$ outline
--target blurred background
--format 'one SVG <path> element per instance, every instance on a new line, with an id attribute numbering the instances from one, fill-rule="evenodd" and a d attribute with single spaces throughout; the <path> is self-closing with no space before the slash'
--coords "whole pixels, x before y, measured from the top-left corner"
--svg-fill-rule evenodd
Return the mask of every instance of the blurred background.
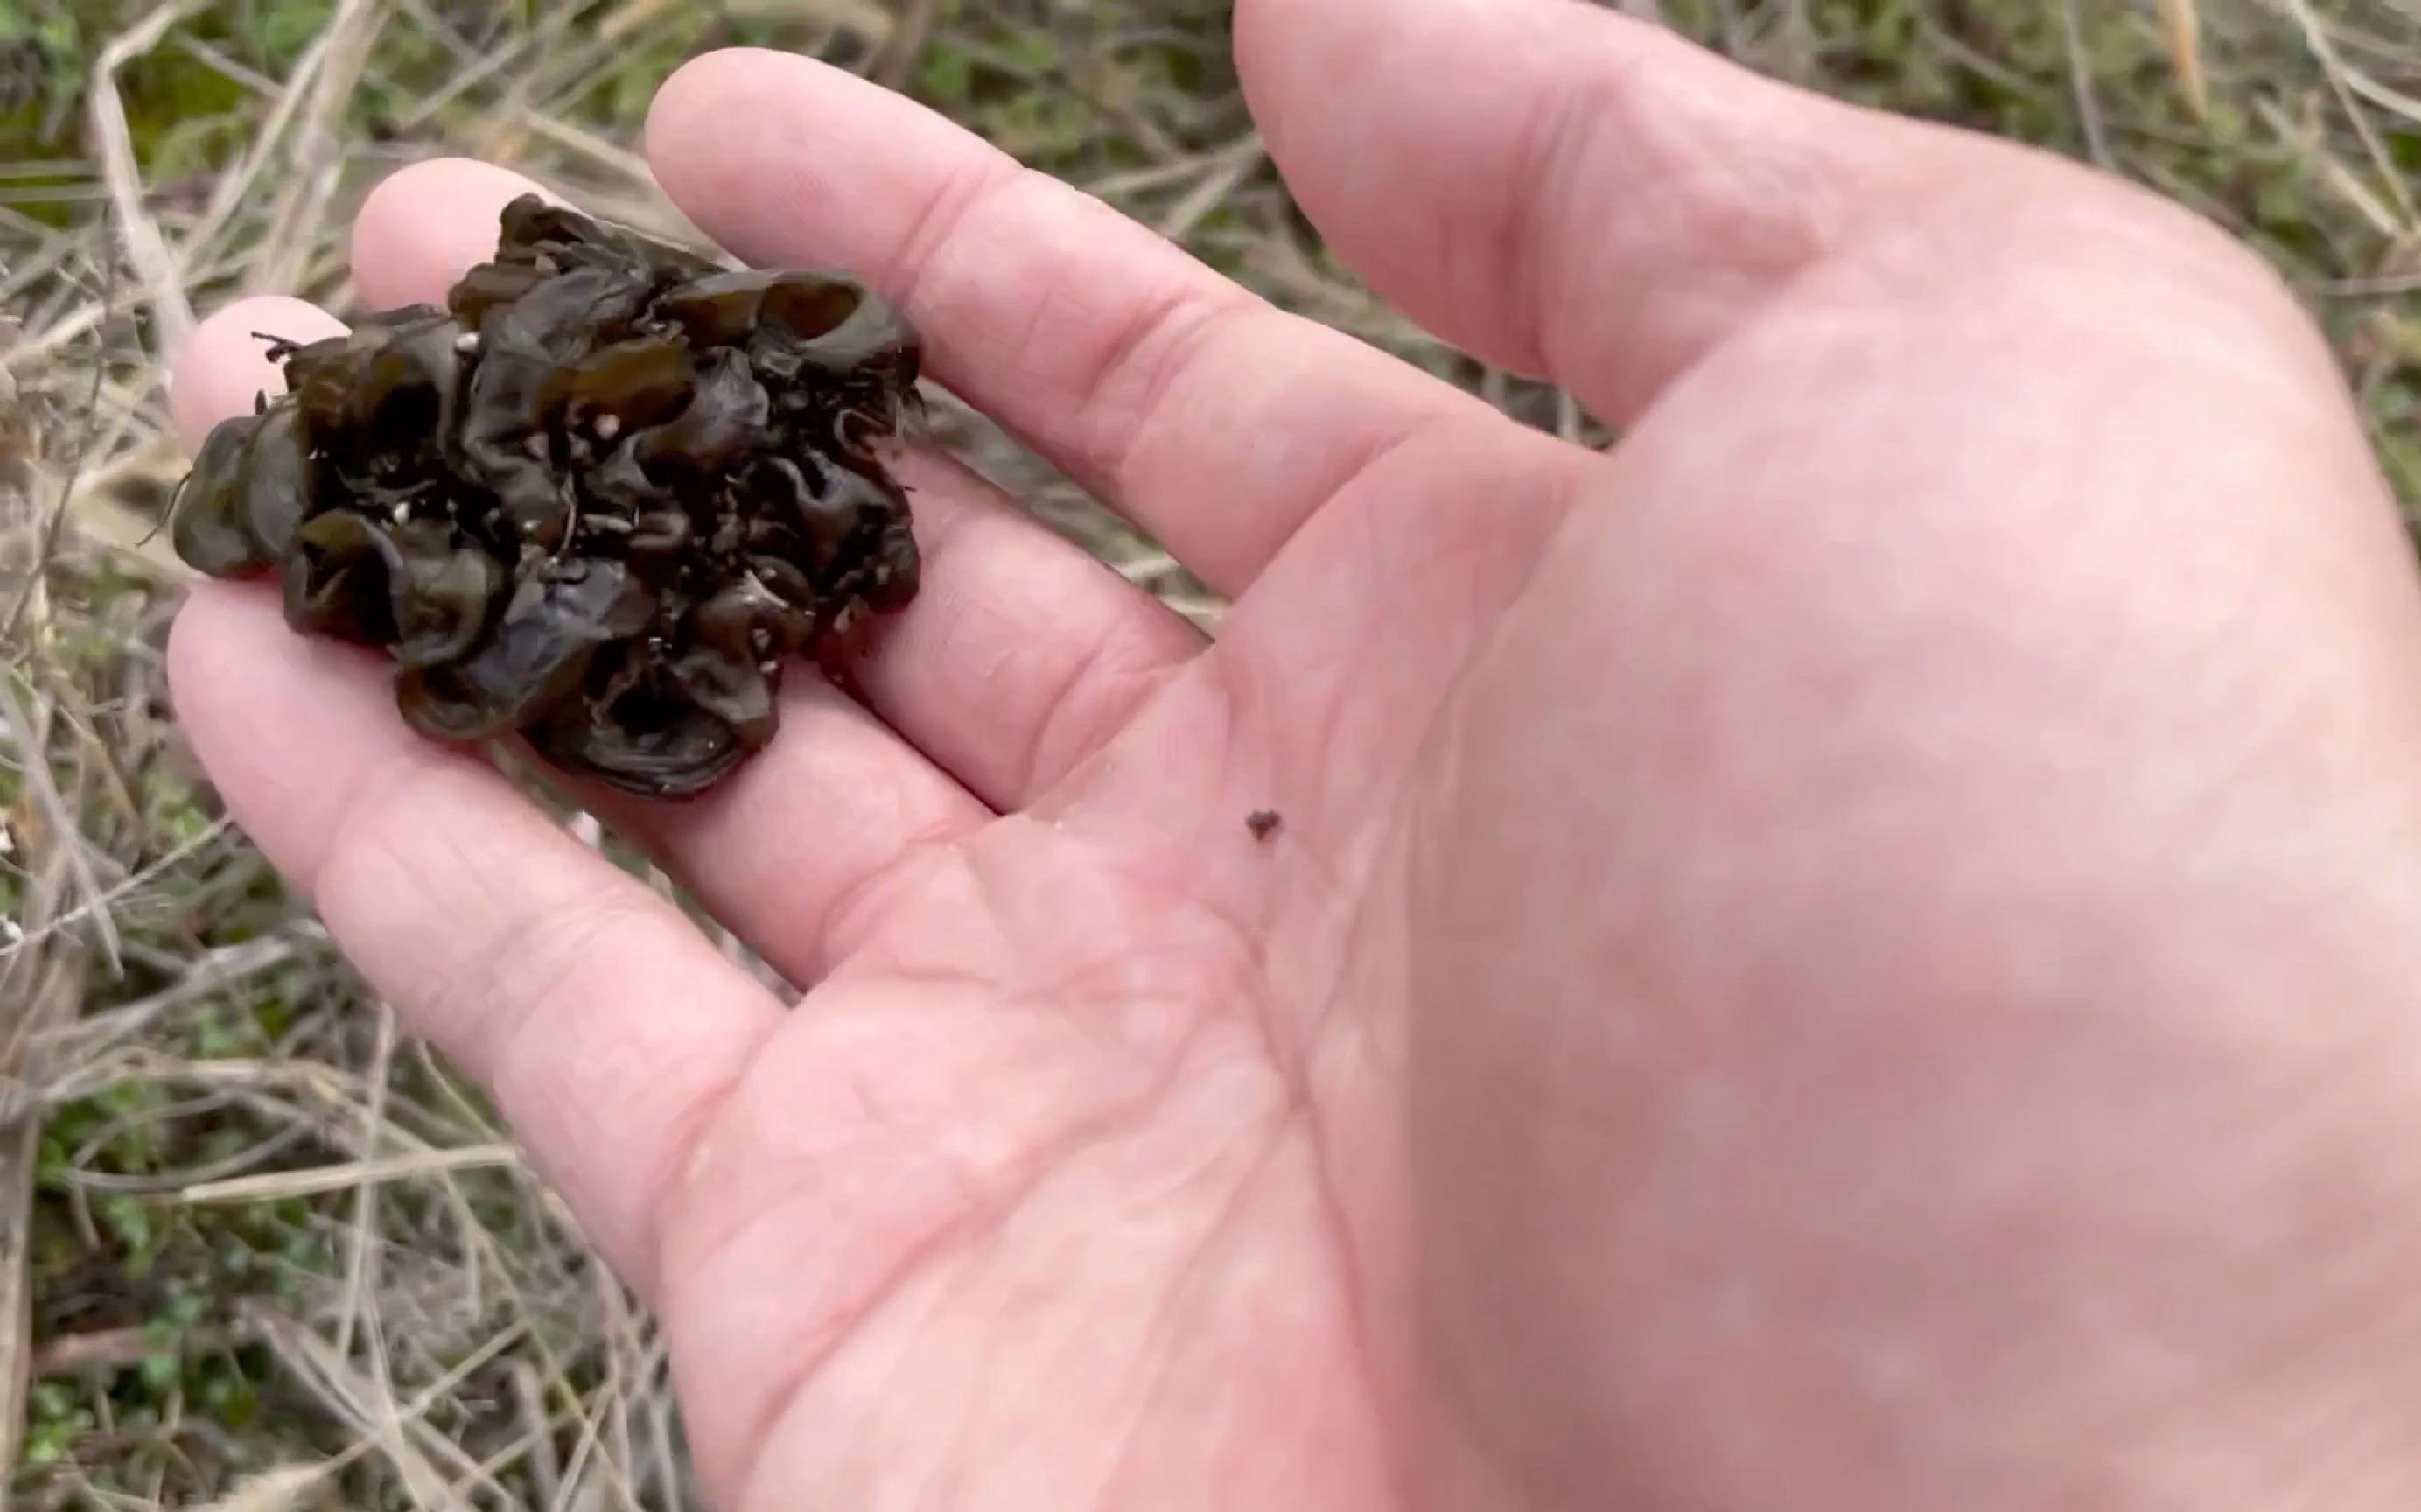
<path id="1" fill-rule="evenodd" d="M 687 237 L 633 150 L 654 86 L 686 56 L 735 42 L 799 50 L 877 78 L 1146 223 L 1272 299 L 1468 386 L 1523 421 L 1595 446 L 1612 439 L 1554 389 L 1478 365 L 1395 316 L 1325 251 L 1268 163 L 1235 86 L 1221 0 L 0 0 L 0 1456 L 11 1507 L 694 1508 L 659 1337 L 527 1169 L 478 1095 L 398 1028 L 225 818 L 180 741 L 163 686 L 160 646 L 186 575 L 153 525 L 187 460 L 169 432 L 157 356 L 194 319 L 237 292 L 283 289 L 350 306 L 342 235 L 364 189 L 405 161 L 469 152 L 524 170 L 596 211 Z M 2408 517 L 2421 488 L 2413 416 L 2421 351 L 2421 0 L 1622 0 L 1762 71 L 1874 105 L 2030 141 L 2135 179 L 2215 219 L 2273 261 L 2331 335 Z M 974 415 L 938 397 L 932 430 L 1062 528 L 1208 626 L 1220 606 L 1161 553 Z M 645 872 L 574 815 L 585 839 Z"/>

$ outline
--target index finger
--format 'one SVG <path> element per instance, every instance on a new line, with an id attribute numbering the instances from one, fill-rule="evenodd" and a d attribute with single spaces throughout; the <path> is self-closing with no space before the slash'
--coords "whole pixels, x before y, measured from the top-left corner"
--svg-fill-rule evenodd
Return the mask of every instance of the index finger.
<path id="1" fill-rule="evenodd" d="M 1033 170 L 948 119 L 862 78 L 803 56 L 744 49 L 711 54 L 681 68 L 661 87 L 647 125 L 647 152 L 665 191 L 704 232 L 750 263 L 838 263 L 883 290 L 924 333 L 930 373 L 1147 531 L 1214 590 L 1239 592 L 1321 503 L 1375 458 L 1442 419 L 1500 418 L 1481 402 L 1346 335 L 1271 306 L 1092 195 Z"/>

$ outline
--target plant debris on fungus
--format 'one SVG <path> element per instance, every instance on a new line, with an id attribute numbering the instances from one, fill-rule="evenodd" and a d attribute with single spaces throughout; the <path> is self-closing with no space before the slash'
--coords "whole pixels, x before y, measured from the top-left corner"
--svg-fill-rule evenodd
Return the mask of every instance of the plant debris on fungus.
<path id="1" fill-rule="evenodd" d="M 342 335 L 301 345 L 271 338 L 288 390 L 211 432 L 169 507 L 179 556 L 211 577 L 277 576 L 289 626 L 390 652 L 400 715 L 425 737 L 475 742 L 518 732 L 550 764 L 647 797 L 688 797 L 716 784 L 772 739 L 785 658 L 820 651 L 864 614 L 896 612 L 915 595 L 920 567 L 906 496 L 878 456 L 914 399 L 920 347 L 894 306 L 854 280 L 829 272 L 735 271 L 527 195 L 504 209 L 497 255 L 462 276 L 445 301 L 377 314 Z"/>

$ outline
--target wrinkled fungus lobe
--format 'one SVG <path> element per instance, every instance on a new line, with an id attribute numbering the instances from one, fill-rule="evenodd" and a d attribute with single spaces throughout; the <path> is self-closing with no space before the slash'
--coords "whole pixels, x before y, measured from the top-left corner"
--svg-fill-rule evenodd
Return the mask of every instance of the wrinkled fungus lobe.
<path id="1" fill-rule="evenodd" d="M 288 390 L 212 429 L 171 504 L 174 549 L 211 577 L 277 576 L 289 626 L 388 651 L 401 716 L 425 737 L 469 743 L 518 732 L 548 762 L 642 796 L 684 797 L 710 788 L 772 739 L 785 658 L 820 650 L 864 614 L 898 611 L 916 593 L 919 561 L 905 494 L 878 457 L 914 400 L 920 349 L 894 307 L 854 280 L 826 272 L 733 271 L 527 195 L 505 208 L 497 254 L 456 283 L 444 307 L 419 304 L 370 317 L 345 335 L 301 346 L 270 338 Z"/>

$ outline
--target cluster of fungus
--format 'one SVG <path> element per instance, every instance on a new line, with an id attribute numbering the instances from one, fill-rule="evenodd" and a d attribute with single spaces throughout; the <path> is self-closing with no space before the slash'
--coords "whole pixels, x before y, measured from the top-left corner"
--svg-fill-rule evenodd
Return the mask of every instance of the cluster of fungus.
<path id="1" fill-rule="evenodd" d="M 468 743 L 518 734 L 547 763 L 647 797 L 685 797 L 711 787 L 772 739 L 785 658 L 818 653 L 866 614 L 896 612 L 915 595 L 919 563 L 905 493 L 880 459 L 914 397 L 919 346 L 893 305 L 855 281 L 829 272 L 735 271 L 528 195 L 504 209 L 497 255 L 464 274 L 441 306 L 423 304 L 370 317 L 342 335 L 303 345 L 271 338 L 287 391 L 214 429 L 170 504 L 172 543 L 182 560 L 212 578 L 276 576 L 291 628 L 386 650 L 402 719 L 427 738 Z"/>

